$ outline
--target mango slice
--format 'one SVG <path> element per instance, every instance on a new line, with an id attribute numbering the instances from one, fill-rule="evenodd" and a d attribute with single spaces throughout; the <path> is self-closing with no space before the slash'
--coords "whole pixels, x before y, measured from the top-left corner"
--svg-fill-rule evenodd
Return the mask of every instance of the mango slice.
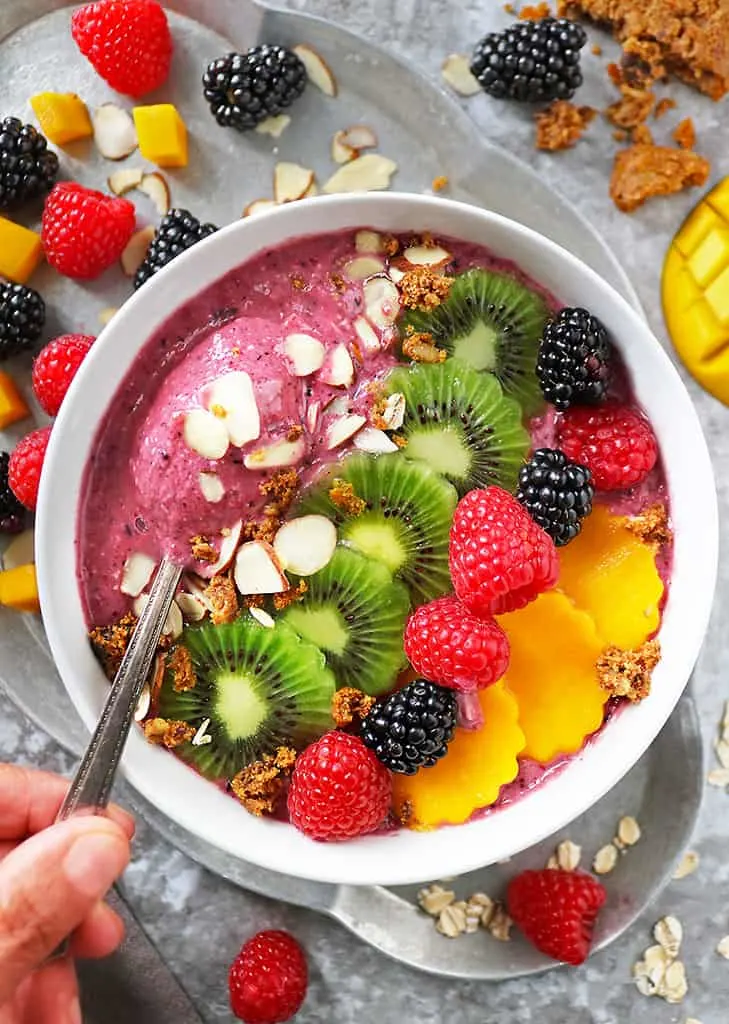
<path id="1" fill-rule="evenodd" d="M 62 146 L 69 142 L 93 135 L 93 128 L 86 104 L 74 93 L 64 93 L 42 92 L 31 97 L 30 104 L 38 120 L 42 132 L 52 143 Z"/>
<path id="2" fill-rule="evenodd" d="M 158 104 L 153 105 L 135 107 L 132 112 L 138 139 L 140 152 L 143 157 L 161 167 L 185 167 L 188 161 L 187 127 L 173 104 Z"/>
<path id="3" fill-rule="evenodd" d="M 18 284 L 25 284 L 36 268 L 42 257 L 42 248 L 40 236 L 34 232 L 5 218 L 0 217 L 0 278 L 4 277 Z"/>
<path id="4" fill-rule="evenodd" d="M 29 612 L 38 612 L 40 608 L 35 568 L 33 564 L 26 564 L 0 573 L 0 604 L 18 611 Z"/>
<path id="5" fill-rule="evenodd" d="M 433 767 L 420 769 L 414 776 L 393 775 L 393 807 L 397 816 L 412 830 L 428 830 L 445 823 L 459 824 L 465 821 L 478 809 L 486 807 L 495 802 L 503 785 L 512 781 L 518 773 L 517 757 L 524 745 L 524 736 L 517 723 L 518 709 L 514 698 L 500 682 L 478 693 L 485 724 L 476 732 L 458 729 L 446 755 Z"/>
<path id="6" fill-rule="evenodd" d="M 658 629 L 660 619 L 659 606 L 664 587 L 656 567 L 654 549 L 626 528 L 623 518 L 612 513 L 607 506 L 598 504 L 584 521 L 581 533 L 569 544 L 559 549 L 560 571 L 558 589 L 569 597 L 578 609 L 585 611 L 592 617 L 605 647 L 613 645 L 626 650 L 636 649 Z"/>
<path id="7" fill-rule="evenodd" d="M 30 412 L 14 381 L 7 373 L 0 371 L 0 429 L 4 429 L 12 424 L 29 416 Z"/>
<path id="8" fill-rule="evenodd" d="M 600 687 L 595 666 L 604 644 L 588 614 L 577 609 L 565 595 L 553 591 L 541 595 L 524 609 L 499 617 L 499 622 L 507 634 L 511 647 L 511 662 L 503 681 L 518 703 L 520 725 L 525 737 L 523 755 L 547 764 L 557 756 L 577 752 L 586 738 L 601 725 L 608 693 Z"/>

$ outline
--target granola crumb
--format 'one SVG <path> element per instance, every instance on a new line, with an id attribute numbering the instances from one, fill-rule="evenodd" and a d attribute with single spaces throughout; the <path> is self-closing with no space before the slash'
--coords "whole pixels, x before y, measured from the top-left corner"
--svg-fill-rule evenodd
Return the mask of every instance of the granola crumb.
<path id="1" fill-rule="evenodd" d="M 127 613 L 117 622 L 107 626 L 93 628 L 88 634 L 94 653 L 101 664 L 107 678 L 113 680 L 118 671 L 137 622 L 137 617 L 131 613 Z"/>
<path id="2" fill-rule="evenodd" d="M 192 556 L 195 560 L 210 563 L 215 563 L 218 558 L 218 554 L 214 546 L 210 543 L 209 539 L 202 535 L 195 535 L 190 539 L 190 543 Z"/>
<path id="3" fill-rule="evenodd" d="M 508 14 L 513 15 L 516 13 L 515 8 L 513 4 L 509 2 L 503 4 L 503 10 Z"/>
<path id="4" fill-rule="evenodd" d="M 595 117 L 597 112 L 589 106 L 577 106 L 566 100 L 556 100 L 546 110 L 535 113 L 536 127 L 536 140 L 535 145 L 537 149 L 552 151 L 570 148 L 581 138 L 587 127 Z"/>
<path id="5" fill-rule="evenodd" d="M 230 787 L 237 799 L 248 811 L 256 816 L 274 813 L 286 787 L 286 782 L 292 771 L 296 760 L 296 752 L 291 748 L 279 747 L 274 755 L 266 754 L 258 761 L 247 766 L 231 780 Z"/>
<path id="6" fill-rule="evenodd" d="M 269 479 L 262 482 L 259 486 L 259 491 L 263 496 L 271 498 L 278 508 L 278 512 L 284 512 L 288 510 L 299 489 L 299 479 L 297 469 L 288 467 L 277 470 Z"/>
<path id="7" fill-rule="evenodd" d="M 181 721 L 169 720 L 158 717 L 146 720 L 143 724 L 143 728 L 146 739 L 152 744 L 164 746 L 168 749 L 174 749 L 184 743 L 191 741 L 197 731 L 193 726 Z"/>
<path id="8" fill-rule="evenodd" d="M 233 622 L 238 615 L 239 607 L 237 592 L 232 579 L 226 574 L 218 574 L 211 579 L 205 591 L 205 596 L 211 605 L 211 621 L 216 625 Z"/>
<path id="9" fill-rule="evenodd" d="M 241 607 L 245 609 L 258 608 L 262 608 L 265 603 L 265 599 L 263 595 L 247 595 L 240 598 Z"/>
<path id="10" fill-rule="evenodd" d="M 292 443 L 298 440 L 304 434 L 304 429 L 302 425 L 298 424 L 293 424 L 289 426 L 286 435 L 286 440 Z"/>
<path id="11" fill-rule="evenodd" d="M 306 286 L 306 282 L 302 276 L 298 274 L 293 274 L 290 279 L 293 288 L 300 291 L 305 290 Z"/>
<path id="12" fill-rule="evenodd" d="M 362 721 L 368 714 L 376 702 L 374 698 L 353 687 L 345 687 L 335 692 L 332 701 L 332 716 L 336 727 L 341 728 Z"/>
<path id="13" fill-rule="evenodd" d="M 627 129 L 632 129 L 643 123 L 650 115 L 654 108 L 656 100 L 655 94 L 648 90 L 638 89 L 625 85 L 620 86 L 621 98 L 606 109 L 606 118 L 617 127 Z"/>
<path id="14" fill-rule="evenodd" d="M 606 69 L 608 76 L 615 85 L 620 85 L 622 82 L 622 72 L 619 65 L 614 62 L 608 64 Z"/>
<path id="15" fill-rule="evenodd" d="M 518 14 L 519 20 L 541 20 L 551 15 L 551 10 L 549 4 L 545 2 L 541 2 L 535 5 L 527 5 L 521 8 Z"/>
<path id="16" fill-rule="evenodd" d="M 273 605 L 276 610 L 280 611 L 301 600 L 308 591 L 308 583 L 303 579 L 299 581 L 296 587 L 291 587 L 286 591 L 273 595 Z"/>
<path id="17" fill-rule="evenodd" d="M 650 506 L 640 514 L 626 518 L 624 522 L 626 529 L 637 536 L 646 543 L 661 545 L 668 543 L 672 538 L 672 532 L 669 525 L 668 514 L 665 504 L 658 502 Z"/>
<path id="18" fill-rule="evenodd" d="M 328 495 L 333 504 L 349 516 L 355 517 L 361 515 L 365 510 L 367 505 L 365 500 L 356 495 L 352 484 L 340 478 L 335 478 L 329 490 Z"/>
<path id="19" fill-rule="evenodd" d="M 616 129 L 612 134 L 613 139 L 618 142 L 625 142 L 628 138 L 628 132 L 623 129 Z"/>
<path id="20" fill-rule="evenodd" d="M 382 239 L 382 244 L 385 255 L 391 258 L 398 254 L 400 247 L 400 242 L 394 235 L 385 235 Z"/>
<path id="21" fill-rule="evenodd" d="M 692 119 L 688 117 L 680 121 L 672 133 L 672 137 L 677 144 L 683 149 L 693 149 L 696 142 L 696 136 L 695 127 Z"/>
<path id="22" fill-rule="evenodd" d="M 641 144 L 652 145 L 654 142 L 653 136 L 649 127 L 645 124 L 641 124 L 632 130 L 632 134 L 631 136 L 633 144 Z"/>
<path id="23" fill-rule="evenodd" d="M 670 97 L 662 97 L 658 102 L 654 110 L 653 117 L 657 120 L 663 117 L 667 112 L 676 107 L 676 101 Z"/>
<path id="24" fill-rule="evenodd" d="M 403 305 L 407 308 L 417 308 L 427 310 L 432 310 L 442 303 L 448 295 L 454 279 L 437 274 L 432 268 L 426 266 L 418 266 L 406 272 L 404 276 L 398 285 Z"/>
<path id="25" fill-rule="evenodd" d="M 398 807 L 394 815 L 395 819 L 404 827 L 409 828 L 415 828 L 417 824 L 412 803 L 410 800 L 404 800 Z"/>
<path id="26" fill-rule="evenodd" d="M 646 642 L 636 649 L 627 651 L 614 646 L 607 647 L 598 659 L 596 667 L 600 686 L 614 697 L 626 697 L 632 702 L 639 702 L 649 695 L 651 686 L 651 674 L 660 659 L 660 644 L 656 639 Z"/>
<path id="27" fill-rule="evenodd" d="M 431 364 L 443 363 L 447 356 L 446 350 L 438 348 L 433 342 L 432 335 L 425 332 L 408 334 L 402 344 L 402 354 L 416 362 Z"/>
<path id="28" fill-rule="evenodd" d="M 603 52 L 602 47 L 598 44 L 593 44 L 591 47 L 591 51 L 593 55 L 597 56 L 601 56 Z"/>
<path id="29" fill-rule="evenodd" d="M 636 144 L 618 152 L 615 159 L 610 185 L 610 194 L 617 207 L 624 212 L 632 212 L 650 198 L 656 196 L 673 194 L 689 187 L 702 185 L 706 182 L 710 169 L 710 162 L 693 152 L 677 148 L 640 144 Z"/>
<path id="30" fill-rule="evenodd" d="M 195 672 L 189 650 L 183 645 L 177 645 L 170 656 L 168 662 L 168 666 L 173 678 L 173 689 L 177 692 L 186 692 L 195 688 L 197 681 Z"/>
<path id="31" fill-rule="evenodd" d="M 333 271 L 329 276 L 330 281 L 335 290 L 339 293 L 343 293 L 346 289 L 346 283 L 343 277 L 339 274 Z"/>
<path id="32" fill-rule="evenodd" d="M 449 178 L 445 175 L 439 175 L 433 179 L 431 186 L 433 192 L 440 192 L 447 188 L 449 184 Z"/>
<path id="33" fill-rule="evenodd" d="M 392 434 L 391 438 L 398 448 L 402 449 L 406 448 L 408 443 L 407 439 L 402 435 L 396 434 Z"/>

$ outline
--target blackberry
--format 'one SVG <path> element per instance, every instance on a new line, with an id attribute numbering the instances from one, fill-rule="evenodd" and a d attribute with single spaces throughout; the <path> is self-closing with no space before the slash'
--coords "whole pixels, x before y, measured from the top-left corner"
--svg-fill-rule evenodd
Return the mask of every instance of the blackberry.
<path id="1" fill-rule="evenodd" d="M 218 230 L 217 226 L 211 223 L 203 224 L 188 211 L 181 208 L 173 208 L 163 217 L 150 245 L 145 258 L 135 274 L 134 289 L 138 288 L 181 253 Z"/>
<path id="2" fill-rule="evenodd" d="M 210 62 L 203 76 L 204 95 L 218 124 L 225 127 L 233 127 L 240 131 L 250 130 L 267 118 L 278 114 L 293 103 L 304 91 L 307 81 L 306 70 L 303 63 L 295 53 L 283 47 L 265 44 L 253 47 L 243 54 L 232 53 Z"/>
<path id="3" fill-rule="evenodd" d="M 582 27 L 569 20 L 548 17 L 541 20 L 518 22 L 502 32 L 488 34 L 475 47 L 470 67 L 484 91 L 497 98 L 506 98 L 529 102 L 550 102 L 556 99 L 566 100 L 572 97 L 583 80 L 579 65 L 580 51 L 588 39 Z"/>
<path id="4" fill-rule="evenodd" d="M 0 452 L 0 533 L 17 533 L 23 529 L 25 521 L 25 509 L 15 496 L 9 486 L 8 478 L 9 454 L 5 452 Z"/>
<path id="5" fill-rule="evenodd" d="M 412 776 L 420 767 L 431 767 L 445 754 L 455 731 L 457 716 L 457 703 L 454 691 L 419 678 L 388 697 L 383 703 L 374 706 L 362 724 L 361 739 L 390 771 Z"/>
<path id="6" fill-rule="evenodd" d="M 527 510 L 533 519 L 552 539 L 557 547 L 564 546 L 580 533 L 583 518 L 591 512 L 594 490 L 590 469 L 571 461 L 561 450 L 544 448 L 536 451 L 520 472 L 516 497 Z"/>
<path id="7" fill-rule="evenodd" d="M 596 404 L 605 397 L 610 379 L 611 346 L 605 329 L 598 319 L 582 308 L 566 307 L 545 325 L 539 347 L 536 368 L 536 373 L 545 399 L 562 412 L 574 404 Z"/>
<path id="8" fill-rule="evenodd" d="M 57 155 L 47 149 L 47 140 L 31 124 L 24 125 L 18 118 L 6 117 L 0 123 L 0 209 L 10 209 L 50 191 L 57 178 L 59 163 Z"/>
<path id="9" fill-rule="evenodd" d="M 18 284 L 0 282 L 0 362 L 31 347 L 41 333 L 45 320 L 45 305 L 40 295 L 34 290 Z"/>

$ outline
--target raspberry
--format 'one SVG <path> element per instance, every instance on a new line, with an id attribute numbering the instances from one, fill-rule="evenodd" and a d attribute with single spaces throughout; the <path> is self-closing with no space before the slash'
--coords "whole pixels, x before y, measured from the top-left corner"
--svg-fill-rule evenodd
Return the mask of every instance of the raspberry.
<path id="1" fill-rule="evenodd" d="M 229 988 L 231 1008 L 236 1017 L 248 1024 L 280 1024 L 291 1019 L 298 1011 L 305 999 L 308 983 L 308 969 L 304 953 L 298 942 L 288 932 L 269 930 L 258 933 L 244 944 L 229 971 Z"/>
<path id="2" fill-rule="evenodd" d="M 41 238 L 47 260 L 58 272 L 72 278 L 85 279 L 95 278 L 119 259 L 134 230 L 136 215 L 134 205 L 124 198 L 108 196 L 74 183 L 61 183 L 54 187 L 47 199 L 42 218 Z"/>
<path id="3" fill-rule="evenodd" d="M 455 597 L 447 596 L 435 600 L 414 610 L 407 623 L 404 636 L 405 653 L 416 671 L 431 681 L 465 692 L 483 688 L 495 682 L 507 671 L 510 651 L 507 637 L 499 625 L 492 619 L 483 620 L 475 617 Z"/>
<path id="4" fill-rule="evenodd" d="M 50 416 L 56 416 L 63 400 L 82 362 L 96 338 L 84 335 L 69 334 L 59 336 L 43 348 L 34 362 L 32 374 L 33 390 L 43 410 Z"/>
<path id="5" fill-rule="evenodd" d="M 450 563 L 451 577 L 456 594 L 472 614 L 483 617 L 515 610 L 523 607 L 557 582 L 559 568 L 557 553 L 553 541 L 532 519 L 526 510 L 511 494 L 495 485 L 482 490 L 474 490 L 465 495 L 456 508 L 450 533 Z"/>
<path id="6" fill-rule="evenodd" d="M 569 410 L 557 425 L 559 446 L 569 458 L 587 467 L 591 472 L 596 489 L 604 491 L 620 490 L 640 483 L 654 466 L 658 456 L 657 442 L 648 421 L 635 409 L 612 402 L 595 409 L 577 407 Z"/>
<path id="7" fill-rule="evenodd" d="M 292 776 L 288 799 L 288 809 L 291 822 L 301 831 L 313 839 L 331 841 L 343 840 L 370 833 L 383 823 L 390 807 L 391 785 L 389 773 L 358 737 L 340 731 L 331 731 L 307 748 L 297 759 Z"/>
<path id="8" fill-rule="evenodd" d="M 526 871 L 510 881 L 507 892 L 507 905 L 508 913 L 527 938 L 544 954 L 562 962 L 578 965 L 585 961 L 589 953 L 595 919 L 606 898 L 606 892 L 601 884 L 585 872 L 546 869 Z"/>
<path id="9" fill-rule="evenodd" d="M 117 92 L 137 98 L 161 86 L 168 77 L 172 53 L 172 40 L 165 12 L 155 0 L 100 0 L 86 5 L 73 12 L 71 23 L 72 35 L 81 52 L 90 62 L 98 74 Z"/>
<path id="10" fill-rule="evenodd" d="M 12 491 L 20 503 L 30 510 L 36 509 L 42 467 L 51 432 L 51 427 L 44 427 L 30 433 L 18 443 L 10 457 L 8 469 L 8 482 Z"/>

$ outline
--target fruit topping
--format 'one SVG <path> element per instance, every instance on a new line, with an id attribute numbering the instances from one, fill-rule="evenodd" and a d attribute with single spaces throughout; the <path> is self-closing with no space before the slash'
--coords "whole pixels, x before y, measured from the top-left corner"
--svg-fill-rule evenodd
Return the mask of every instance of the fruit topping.
<path id="1" fill-rule="evenodd" d="M 338 86 L 330 67 L 319 53 L 313 48 L 306 44 L 300 44 L 292 48 L 305 67 L 307 78 L 328 97 L 335 97 L 338 92 Z"/>
<path id="2" fill-rule="evenodd" d="M 424 461 L 454 484 L 461 496 L 474 487 L 486 487 L 492 484 L 511 490 L 516 483 L 519 468 L 528 450 L 530 437 L 522 422 L 522 411 L 515 401 L 505 398 L 496 377 L 482 375 L 465 364 L 453 359 L 439 364 L 420 364 L 411 368 L 399 367 L 388 377 L 387 386 L 391 394 L 403 394 L 405 401 L 405 414 L 401 430 L 408 443 L 403 452 L 406 458 Z"/>
<path id="3" fill-rule="evenodd" d="M 10 457 L 7 452 L 0 452 L 0 533 L 16 534 L 22 530 L 25 522 L 25 509 L 15 495 L 9 484 L 9 463 Z"/>
<path id="4" fill-rule="evenodd" d="M 657 630 L 660 620 L 659 608 L 664 589 L 655 561 L 655 550 L 628 529 L 625 518 L 613 514 L 606 506 L 596 505 L 591 515 L 585 520 L 581 534 L 559 553 L 560 568 L 559 587 L 577 606 L 591 616 L 604 643 L 629 651 L 637 648 Z"/>
<path id="5" fill-rule="evenodd" d="M 450 570 L 455 593 L 472 614 L 485 617 L 522 608 L 556 583 L 559 567 L 556 549 L 551 537 L 535 523 L 521 504 L 510 494 L 498 487 L 493 486 L 485 489 L 471 491 L 460 501 L 453 517 L 450 538 Z"/>
<path id="6" fill-rule="evenodd" d="M 134 107 L 132 112 L 141 154 L 145 159 L 161 167 L 186 167 L 188 160 L 188 148 L 187 131 L 185 123 L 174 105 L 169 103 Z"/>
<path id="7" fill-rule="evenodd" d="M 7 117 L 0 121 L 0 209 L 12 209 L 49 191 L 57 179 L 59 164 L 57 155 L 47 149 L 46 139 L 32 125 L 24 124 L 17 118 Z"/>
<path id="8" fill-rule="evenodd" d="M 569 20 L 549 17 L 536 21 L 517 22 L 502 32 L 489 34 L 477 44 L 472 57 L 470 69 L 485 91 L 496 98 L 507 98 L 529 102 L 548 102 L 555 99 L 570 99 L 582 83 L 583 79 L 579 64 L 580 51 L 587 41 L 587 35 L 582 27 Z"/>
<path id="9" fill-rule="evenodd" d="M 230 1003 L 233 1014 L 246 1024 L 280 1024 L 289 1020 L 297 1013 L 304 1001 L 308 985 L 308 971 L 306 959 L 301 947 L 291 935 L 282 931 L 262 931 L 247 941 L 231 966 L 229 974 Z"/>
<path id="10" fill-rule="evenodd" d="M 527 870 L 511 880 L 507 892 L 507 908 L 510 916 L 526 937 L 544 954 L 556 960 L 574 965 L 582 964 L 589 955 L 595 920 L 606 899 L 606 890 L 595 878 L 581 871 L 566 871 L 559 869 Z"/>
<path id="11" fill-rule="evenodd" d="M 409 588 L 414 601 L 421 603 L 441 594 L 449 588 L 448 563 L 448 533 L 457 498 L 454 488 L 424 463 L 406 461 L 399 453 L 374 457 L 359 454 L 351 455 L 324 474 L 302 497 L 298 513 L 317 513 L 330 517 L 337 527 L 340 539 L 372 560 L 383 563 L 391 574 L 398 576 Z M 337 486 L 351 484 L 353 496 L 364 502 L 364 508 L 347 503 L 342 508 L 335 500 L 338 491 Z"/>
<path id="12" fill-rule="evenodd" d="M 71 20 L 72 35 L 80 51 L 89 61 L 100 76 L 117 92 L 137 98 L 161 86 L 168 77 L 172 54 L 173 44 L 165 12 L 156 0 L 99 0 L 74 10 Z"/>
<path id="13" fill-rule="evenodd" d="M 526 608 L 498 619 L 506 634 L 511 648 L 510 664 L 504 681 L 519 705 L 519 724 L 525 735 L 524 755 L 546 765 L 556 757 L 578 752 L 587 737 L 601 726 L 608 694 L 599 683 L 595 664 L 605 645 L 590 615 L 575 608 L 569 598 L 559 593 L 548 593 L 540 596 Z"/>
<path id="14" fill-rule="evenodd" d="M 99 152 L 108 160 L 121 160 L 130 155 L 139 146 L 135 126 L 131 116 L 127 110 L 113 103 L 105 103 L 95 110 L 92 117 L 94 139 Z"/>
<path id="15" fill-rule="evenodd" d="M 430 310 L 414 309 L 406 313 L 401 322 L 401 337 L 410 332 L 430 334 L 435 345 L 477 370 L 492 373 L 497 377 L 506 395 L 516 399 L 528 416 L 537 412 L 542 404 L 542 397 L 534 377 L 539 342 L 549 311 L 541 296 L 509 275 L 476 268 L 457 275 L 445 300 Z M 424 250 L 432 254 L 438 249 Z"/>
<path id="16" fill-rule="evenodd" d="M 8 480 L 10 488 L 20 503 L 30 510 L 36 509 L 42 467 L 51 432 L 51 427 L 44 427 L 33 431 L 24 437 L 17 445 L 11 454 L 8 467 Z"/>
<path id="17" fill-rule="evenodd" d="M 0 572 L 0 605 L 8 607 L 20 612 L 37 613 L 40 609 L 39 599 L 35 568 L 34 564 L 27 564 Z"/>
<path id="18" fill-rule="evenodd" d="M 582 308 L 566 307 L 544 326 L 536 366 L 536 373 L 545 399 L 562 412 L 574 404 L 592 404 L 602 401 L 605 396 L 610 377 L 611 347 L 605 328 L 598 319 Z"/>
<path id="19" fill-rule="evenodd" d="M 583 518 L 591 513 L 594 490 L 591 481 L 591 473 L 585 467 L 571 461 L 558 449 L 543 448 L 536 451 L 519 473 L 519 484 L 516 496 L 538 525 L 550 535 L 557 547 L 564 546 L 574 539 L 580 531 Z"/>
<path id="20" fill-rule="evenodd" d="M 340 841 L 371 833 L 384 823 L 390 807 L 391 791 L 390 774 L 360 738 L 344 732 L 332 731 L 313 743 L 298 757 L 292 777 L 288 798 L 288 809 L 291 823 L 310 838 L 322 841 Z"/>
<path id="21" fill-rule="evenodd" d="M 334 679 L 324 663 L 324 657 L 315 646 L 299 638 L 287 624 L 277 621 L 274 628 L 265 628 L 249 616 L 242 616 L 232 623 L 218 626 L 205 625 L 185 630 L 181 641 L 189 652 L 197 681 L 194 688 L 182 692 L 174 689 L 172 673 L 168 672 L 161 689 L 159 701 L 160 714 L 166 719 L 185 722 L 197 729 L 205 719 L 211 720 L 206 732 L 212 741 L 196 746 L 187 743 L 179 749 L 180 755 L 206 777 L 230 779 L 245 767 L 282 746 L 302 747 L 331 726 L 331 701 L 335 688 Z"/>
<path id="22" fill-rule="evenodd" d="M 41 407 L 47 415 L 54 416 L 58 414 L 62 403 L 81 364 L 95 340 L 92 336 L 76 334 L 60 335 L 44 347 L 34 361 L 32 375 L 33 390 Z"/>
<path id="23" fill-rule="evenodd" d="M 218 230 L 216 225 L 209 223 L 203 224 L 188 211 L 181 208 L 172 208 L 163 218 L 150 245 L 145 259 L 137 271 L 134 280 L 134 287 L 139 288 L 155 273 L 161 269 L 182 252 Z"/>
<path id="24" fill-rule="evenodd" d="M 112 197 L 74 183 L 62 183 L 55 186 L 46 201 L 42 219 L 41 239 L 47 260 L 58 272 L 72 278 L 85 279 L 95 278 L 119 259 L 134 230 L 136 214 L 133 204 L 124 198 Z"/>
<path id="25" fill-rule="evenodd" d="M 0 275 L 19 284 L 25 284 L 35 271 L 42 257 L 42 246 L 40 237 L 37 233 L 8 219 L 0 217 Z"/>
<path id="26" fill-rule="evenodd" d="M 391 772 L 412 775 L 420 768 L 431 767 L 446 754 L 456 728 L 457 712 L 456 697 L 450 689 L 419 679 L 410 683 L 373 708 L 363 721 L 360 734 L 364 743 Z"/>
<path id="27" fill-rule="evenodd" d="M 43 92 L 30 97 L 30 104 L 39 122 L 41 130 L 50 142 L 62 146 L 70 142 L 83 138 L 90 137 L 93 133 L 92 123 L 85 103 L 74 93 L 63 93 Z"/>
<path id="28" fill-rule="evenodd" d="M 478 731 L 457 729 L 446 754 L 434 766 L 420 769 L 414 776 L 396 774 L 393 778 L 394 811 L 399 821 L 407 827 L 418 830 L 429 830 L 445 824 L 459 824 L 468 820 L 474 812 L 495 803 L 502 786 L 514 780 L 519 770 L 517 757 L 524 745 L 524 737 L 518 723 L 518 707 L 514 698 L 500 682 L 478 693 L 484 724 Z"/>
<path id="29" fill-rule="evenodd" d="M 601 491 L 621 490 L 639 484 L 655 466 L 658 456 L 658 445 L 650 424 L 637 409 L 611 402 L 596 409 L 575 407 L 567 411 L 558 423 L 557 430 L 559 446 L 569 458 L 590 469 L 596 490 Z"/>
<path id="30" fill-rule="evenodd" d="M 279 114 L 303 93 L 307 80 L 306 68 L 297 54 L 283 47 L 265 44 L 251 48 L 244 54 L 232 53 L 210 62 L 203 76 L 203 92 L 218 125 L 244 131 L 252 129 L 268 118 Z"/>
<path id="31" fill-rule="evenodd" d="M 7 373 L 0 371 L 0 431 L 30 415 L 30 411 L 23 397 L 20 393 L 13 379 Z M 3 517 L 0 513 L 0 522 Z"/>

